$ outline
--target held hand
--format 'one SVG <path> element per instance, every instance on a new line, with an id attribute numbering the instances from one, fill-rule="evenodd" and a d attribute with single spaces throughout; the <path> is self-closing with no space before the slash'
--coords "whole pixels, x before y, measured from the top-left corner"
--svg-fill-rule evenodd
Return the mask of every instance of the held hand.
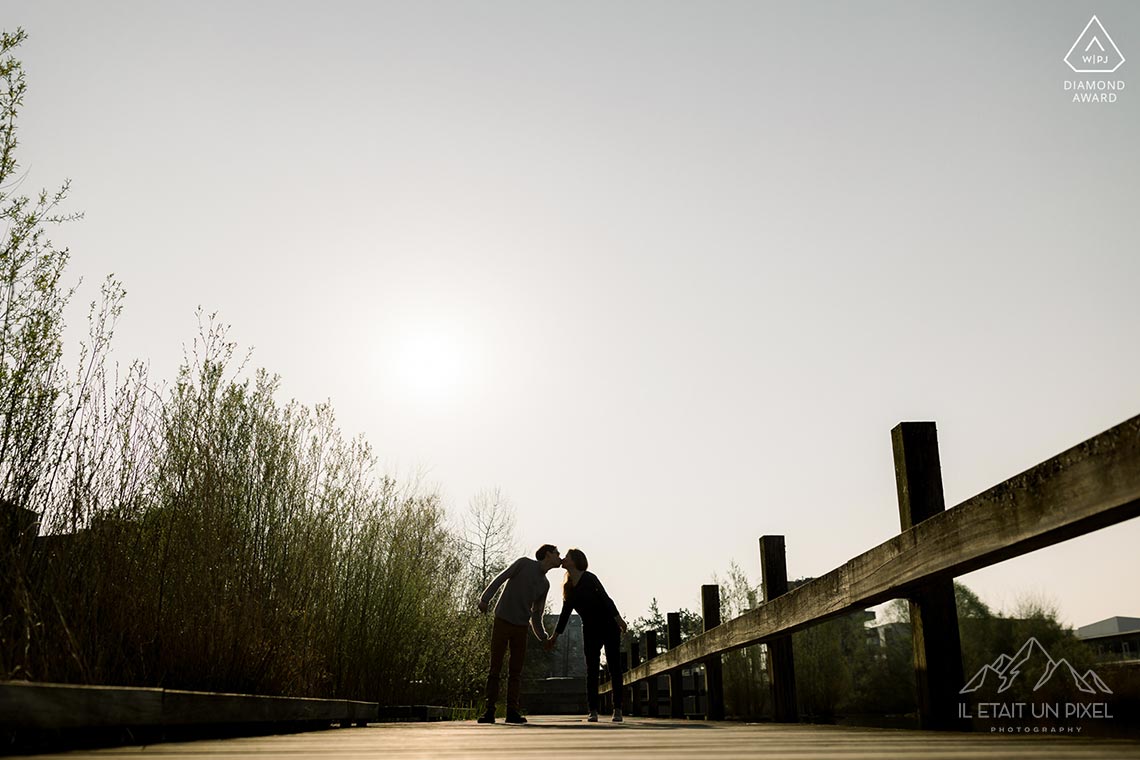
<path id="1" fill-rule="evenodd" d="M 628 627 L 625 621 L 619 616 L 614 617 L 617 624 L 621 633 L 624 634 L 628 632 Z"/>
<path id="2" fill-rule="evenodd" d="M 552 634 L 544 643 L 544 650 L 548 652 L 552 650 L 555 646 L 558 634 Z"/>
<path id="3" fill-rule="evenodd" d="M 485 614 L 488 610 L 488 604 L 481 600 L 478 604 L 478 608 L 480 612 Z"/>

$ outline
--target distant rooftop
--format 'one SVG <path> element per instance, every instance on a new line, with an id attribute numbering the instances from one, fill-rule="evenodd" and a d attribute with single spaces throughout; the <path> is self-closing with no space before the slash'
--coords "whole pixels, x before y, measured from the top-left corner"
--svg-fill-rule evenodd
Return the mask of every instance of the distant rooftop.
<path id="1" fill-rule="evenodd" d="M 1077 637 L 1081 639 L 1093 638 L 1114 635 L 1136 631 L 1140 631 L 1140 618 L 1130 617 L 1122 617 L 1116 616 L 1078 628 Z"/>

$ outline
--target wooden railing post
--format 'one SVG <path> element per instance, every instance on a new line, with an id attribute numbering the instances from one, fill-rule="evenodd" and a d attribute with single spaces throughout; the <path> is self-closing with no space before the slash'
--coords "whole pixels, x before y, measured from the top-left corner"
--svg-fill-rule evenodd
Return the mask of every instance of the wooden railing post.
<path id="1" fill-rule="evenodd" d="M 684 718 L 683 681 L 681 668 L 676 668 L 669 672 L 670 694 L 670 718 Z M 681 644 L 681 624 L 679 612 L 669 612 L 667 616 L 667 649 L 673 649 Z"/>
<path id="2" fill-rule="evenodd" d="M 774 638 L 767 643 L 766 663 L 773 706 L 773 721 L 778 722 L 798 722 L 798 716 L 792 636 L 785 635 Z M 760 556 L 762 576 L 763 602 L 768 602 L 788 592 L 788 585 L 784 536 L 770 535 L 760 537 Z"/>
<path id="3" fill-rule="evenodd" d="M 909 596 L 920 727 L 927 729 L 959 729 L 964 727 L 956 715 L 958 693 L 964 682 L 960 638 L 952 577 L 930 580 Z M 945 510 L 936 427 L 934 422 L 903 422 L 891 430 L 901 530 L 905 531 Z"/>
<path id="4" fill-rule="evenodd" d="M 705 659 L 707 703 L 706 718 L 710 720 L 723 720 L 725 716 L 723 696 L 723 684 L 722 659 L 719 653 Z M 721 624 L 719 587 L 716 583 L 701 586 L 703 629 L 706 632 Z"/>
<path id="5" fill-rule="evenodd" d="M 630 678 L 629 674 L 631 667 L 630 651 L 628 649 L 620 653 L 622 664 L 623 681 L 622 682 L 624 708 L 628 711 L 632 702 Z M 628 637 L 623 637 L 626 641 L 628 648 Z"/>
<path id="6" fill-rule="evenodd" d="M 602 712 L 604 712 L 612 710 L 612 691 L 607 691 L 599 695 L 599 706 Z M 601 667 L 601 673 L 599 685 L 601 689 L 611 682 L 611 663 L 607 663 Z"/>
<path id="7" fill-rule="evenodd" d="M 633 716 L 641 716 L 641 682 L 631 680 L 629 685 L 632 692 L 632 698 L 629 705 L 629 714 Z M 639 642 L 634 636 L 629 636 L 630 656 L 630 667 L 635 667 L 641 663 L 640 650 Z"/>
<path id="8" fill-rule="evenodd" d="M 645 714 L 649 717 L 658 717 L 659 711 L 658 676 L 651 676 L 646 682 L 647 700 Z M 656 657 L 658 652 L 656 631 L 648 631 L 643 634 L 643 649 L 646 662 Z"/>

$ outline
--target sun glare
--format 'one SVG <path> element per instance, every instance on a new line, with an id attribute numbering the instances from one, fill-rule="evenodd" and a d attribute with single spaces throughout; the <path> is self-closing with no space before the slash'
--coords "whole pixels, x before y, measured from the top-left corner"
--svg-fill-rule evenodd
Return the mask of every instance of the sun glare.
<path id="1" fill-rule="evenodd" d="M 464 383 L 469 370 L 469 365 L 462 343 L 441 331 L 422 331 L 406 335 L 395 353 L 395 375 L 403 391 L 411 398 L 423 403 L 438 404 L 454 400 Z"/>

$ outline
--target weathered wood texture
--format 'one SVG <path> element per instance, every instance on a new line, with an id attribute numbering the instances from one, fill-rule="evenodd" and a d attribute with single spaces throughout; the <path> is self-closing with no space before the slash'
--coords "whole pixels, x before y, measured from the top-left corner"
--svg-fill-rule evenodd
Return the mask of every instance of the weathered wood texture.
<path id="1" fill-rule="evenodd" d="M 647 680 L 645 713 L 646 717 L 659 717 L 659 698 L 658 679 L 655 677 Z M 642 649 L 646 660 L 653 659 L 659 654 L 656 631 L 647 631 L 642 636 Z"/>
<path id="2" fill-rule="evenodd" d="M 627 710 L 630 715 L 637 716 L 642 715 L 641 695 L 640 684 L 630 682 L 628 686 L 630 690 L 630 699 L 627 703 Z M 629 636 L 630 665 L 635 666 L 642 662 L 640 647 L 640 642 Z"/>
<path id="3" fill-rule="evenodd" d="M 683 676 L 680 669 L 675 669 L 669 672 L 670 696 L 670 718 L 684 718 Z M 668 612 L 667 617 L 667 649 L 673 649 L 681 644 L 681 621 L 679 612 Z"/>
<path id="4" fill-rule="evenodd" d="M 274 723 L 365 723 L 378 720 L 378 706 L 374 703 L 334 700 L 209 693 L 143 688 L 68 685 L 9 681 L 0 683 L 0 728 L 56 730 L 126 726 L 183 726 L 197 724 Z"/>
<path id="5" fill-rule="evenodd" d="M 721 653 L 797 631 L 829 618 L 907 595 L 938 578 L 952 578 L 1140 515 L 1140 416 L 1137 416 L 918 524 L 813 581 L 692 639 L 627 672 L 628 681 L 643 679 Z"/>
<path id="6" fill-rule="evenodd" d="M 720 653 L 710 653 L 705 660 L 706 698 L 707 702 L 706 717 L 711 720 L 723 720 L 725 716 L 723 689 L 723 667 Z M 722 623 L 721 618 L 719 588 L 718 584 L 705 584 L 701 589 L 703 628 L 705 632 L 711 631 Z"/>
<path id="7" fill-rule="evenodd" d="M 945 730 L 953 729 L 966 730 L 969 726 L 956 718 L 956 698 L 964 683 L 959 626 L 952 578 L 938 576 L 910 594 L 909 602 L 918 710 L 921 728 Z M 905 531 L 946 511 L 935 422 L 906 422 L 898 425 L 891 432 L 901 530 Z"/>
<path id="8" fill-rule="evenodd" d="M 1015 758 L 1019 760 L 1072 760 L 1076 758 L 1140 758 L 1140 742 L 1060 736 L 971 734 L 804 725 L 711 723 L 629 718 L 623 723 L 585 723 L 583 718 L 537 717 L 526 726 L 480 725 L 473 722 L 401 723 L 302 734 L 179 743 L 41 756 L 63 760 L 88 756 L 104 758 L 206 758 L 244 760 L 259 757 L 292 758 L 382 758 L 386 760 L 437 760 L 441 758 L 542 760 L 554 756 L 659 760 L 671 758 L 732 758 L 742 760 L 797 760 L 890 758 L 894 760 L 981 760 L 991 758 Z"/>
<path id="9" fill-rule="evenodd" d="M 777 722 L 798 722 L 798 712 L 792 639 L 790 635 L 776 636 L 768 641 L 766 662 L 773 705 L 773 720 Z M 767 603 L 786 594 L 788 590 L 785 544 L 784 536 L 770 535 L 759 538 L 761 564 L 763 601 Z"/>

